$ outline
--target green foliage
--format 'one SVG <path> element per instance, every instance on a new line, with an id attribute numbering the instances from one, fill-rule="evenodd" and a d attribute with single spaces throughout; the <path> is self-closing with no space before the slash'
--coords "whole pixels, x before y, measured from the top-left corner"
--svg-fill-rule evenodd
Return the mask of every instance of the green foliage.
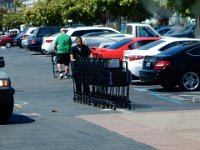
<path id="1" fill-rule="evenodd" d="M 131 21 L 139 22 L 144 20 L 152 15 L 152 12 L 145 8 L 146 7 L 143 2 L 143 0 L 83 0 L 56 0 L 58 1 L 50 0 L 45 0 L 37 2 L 33 7 L 23 7 L 22 11 L 18 16 L 23 24 L 33 24 L 34 26 L 47 25 L 63 25 L 67 24 L 69 19 L 74 21 L 72 23 L 82 23 L 88 25 L 92 24 L 96 22 L 102 22 L 102 19 L 105 23 L 109 19 L 114 21 L 120 17 L 123 17 Z M 14 18 L 12 13 L 8 13 L 3 22 L 5 26 L 10 26 L 10 22 L 11 18 Z M 14 0 L 15 5 L 17 6 L 16 10 L 20 10 L 18 8 L 22 8 L 21 0 Z M 12 26 L 16 24 L 17 23 L 12 23 Z"/>
<path id="2" fill-rule="evenodd" d="M 185 16 L 194 16 L 198 14 L 199 14 L 200 8 L 200 1 L 198 0 L 166 0 L 167 2 L 167 6 L 170 7 L 174 8 L 174 10 L 180 13 Z"/>
<path id="3" fill-rule="evenodd" d="M 19 25 L 23 23 L 23 17 L 22 12 L 18 11 L 20 12 L 12 12 L 10 11 L 5 14 L 4 15 L 2 22 L 3 22 L 2 25 L 9 28 L 15 28 L 19 27 Z"/>

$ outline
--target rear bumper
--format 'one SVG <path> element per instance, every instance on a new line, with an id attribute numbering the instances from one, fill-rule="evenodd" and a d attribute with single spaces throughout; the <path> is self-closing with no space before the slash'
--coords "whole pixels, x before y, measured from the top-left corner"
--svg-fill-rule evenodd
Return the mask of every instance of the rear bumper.
<path id="1" fill-rule="evenodd" d="M 177 75 L 175 74 L 171 74 L 173 73 L 163 70 L 164 71 L 150 70 L 143 70 L 143 69 L 139 71 L 139 74 L 141 81 L 154 83 L 157 84 L 163 84 L 172 83 L 177 84 L 179 80 Z"/>

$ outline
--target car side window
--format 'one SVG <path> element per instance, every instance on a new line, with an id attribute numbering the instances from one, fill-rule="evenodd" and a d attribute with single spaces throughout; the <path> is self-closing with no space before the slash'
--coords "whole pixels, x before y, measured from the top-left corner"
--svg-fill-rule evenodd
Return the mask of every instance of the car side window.
<path id="1" fill-rule="evenodd" d="M 132 26 L 127 26 L 126 33 L 128 34 L 132 34 Z"/>
<path id="2" fill-rule="evenodd" d="M 153 40 L 146 40 L 144 41 L 140 41 L 133 43 L 128 46 L 130 50 L 131 49 L 134 49 L 145 45 L 151 42 L 153 42 Z"/>
<path id="3" fill-rule="evenodd" d="M 40 37 L 40 38 L 48 35 L 52 35 L 54 33 L 52 29 L 50 28 L 42 28 L 39 30 L 38 37 Z"/>
<path id="4" fill-rule="evenodd" d="M 189 55 L 198 56 L 200 56 L 200 47 L 196 48 L 195 48 L 189 51 L 188 52 Z"/>
<path id="5" fill-rule="evenodd" d="M 181 44 L 180 42 L 174 42 L 172 43 L 171 43 L 167 45 L 160 49 L 160 51 L 163 51 L 170 48 Z"/>
<path id="6" fill-rule="evenodd" d="M 85 30 L 80 30 L 78 31 L 74 31 L 74 34 L 73 32 L 71 36 L 81 36 L 85 34 Z"/>
<path id="7" fill-rule="evenodd" d="M 18 35 L 16 34 L 12 34 L 8 37 L 13 38 L 14 38 Z"/>
<path id="8" fill-rule="evenodd" d="M 149 29 L 151 28 L 145 27 L 137 27 L 137 35 L 140 37 L 157 37 L 157 36 L 154 32 Z"/>

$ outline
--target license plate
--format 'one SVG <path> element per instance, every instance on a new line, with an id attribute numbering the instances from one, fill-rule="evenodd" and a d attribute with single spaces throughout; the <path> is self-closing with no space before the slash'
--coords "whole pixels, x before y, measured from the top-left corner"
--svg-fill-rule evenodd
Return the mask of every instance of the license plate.
<path id="1" fill-rule="evenodd" d="M 151 63 L 149 62 L 147 62 L 146 65 L 146 67 L 150 67 Z"/>

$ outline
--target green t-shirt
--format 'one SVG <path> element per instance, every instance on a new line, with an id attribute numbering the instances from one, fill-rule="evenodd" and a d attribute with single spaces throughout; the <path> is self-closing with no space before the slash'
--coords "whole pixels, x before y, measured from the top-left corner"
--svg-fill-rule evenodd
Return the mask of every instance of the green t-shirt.
<path id="1" fill-rule="evenodd" d="M 57 47 L 57 53 L 61 54 L 66 53 L 70 53 L 71 45 L 72 41 L 71 43 L 71 39 L 69 35 L 65 34 L 62 34 L 58 36 L 55 42 L 55 44 Z"/>

